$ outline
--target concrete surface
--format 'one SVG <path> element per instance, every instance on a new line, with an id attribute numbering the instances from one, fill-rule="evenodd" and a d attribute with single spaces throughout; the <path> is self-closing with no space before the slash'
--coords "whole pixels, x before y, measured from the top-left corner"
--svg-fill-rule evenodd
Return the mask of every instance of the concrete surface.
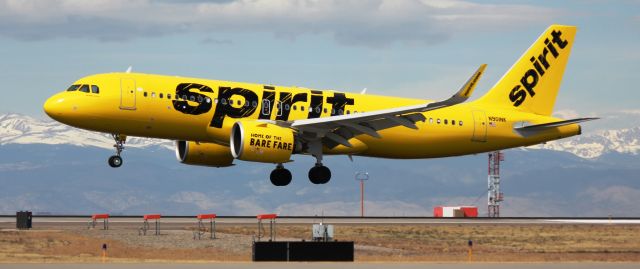
<path id="1" fill-rule="evenodd" d="M 381 269 L 393 268 L 408 269 L 423 269 L 436 268 L 459 269 L 465 268 L 480 269 L 510 268 L 527 269 L 575 269 L 579 268 L 584 269 L 633 268 L 639 268 L 640 264 L 634 263 L 208 263 L 206 264 L 0 264 L 0 268 L 33 269 L 78 269 L 85 268 L 89 269 L 106 268 L 128 269 L 137 268 L 151 269 L 206 268 L 221 268 L 242 269 L 247 268 L 276 269 L 299 268 L 303 265 L 306 269 L 327 268 Z"/>

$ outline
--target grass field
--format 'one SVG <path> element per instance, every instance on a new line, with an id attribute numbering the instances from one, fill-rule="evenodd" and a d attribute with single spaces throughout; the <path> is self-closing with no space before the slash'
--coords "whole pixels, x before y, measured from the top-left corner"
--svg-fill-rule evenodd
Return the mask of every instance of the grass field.
<path id="1" fill-rule="evenodd" d="M 356 241 L 356 261 L 423 261 L 468 262 L 468 240 L 474 241 L 473 262 L 579 262 L 583 261 L 630 262 L 640 262 L 640 225 L 624 224 L 605 225 L 589 224 L 427 224 L 387 225 L 374 224 L 368 225 L 342 224 L 336 226 L 336 239 L 343 241 Z M 226 261 L 249 261 L 251 257 L 251 243 L 257 231 L 256 225 L 219 225 L 216 240 L 193 240 L 192 227 L 178 224 L 165 227 L 160 236 L 140 236 L 134 227 L 122 225 L 112 225 L 110 230 L 89 230 L 80 225 L 52 224 L 39 230 L 19 231 L 7 229 L 0 231 L 0 262 L 101 262 L 101 247 L 104 242 L 108 245 L 108 262 L 155 262 L 170 261 L 193 262 Z M 309 239 L 311 235 L 310 225 L 278 224 L 277 237 L 282 240 L 294 240 Z"/>

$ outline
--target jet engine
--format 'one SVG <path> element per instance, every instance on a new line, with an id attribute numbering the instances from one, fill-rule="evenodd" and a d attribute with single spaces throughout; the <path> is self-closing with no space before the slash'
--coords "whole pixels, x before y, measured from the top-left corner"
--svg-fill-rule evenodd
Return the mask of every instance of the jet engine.
<path id="1" fill-rule="evenodd" d="M 241 160 L 248 161 L 268 163 L 281 163 L 288 162 L 292 154 L 296 148 L 294 133 L 292 129 L 264 122 L 254 121 L 238 121 L 233 126 L 230 139 L 231 154 L 236 158 Z"/>
<path id="2" fill-rule="evenodd" d="M 230 152 L 229 147 L 213 143 L 206 143 L 190 141 L 176 141 L 176 157 L 181 163 L 193 165 L 219 167 L 231 166 L 234 159 Z"/>

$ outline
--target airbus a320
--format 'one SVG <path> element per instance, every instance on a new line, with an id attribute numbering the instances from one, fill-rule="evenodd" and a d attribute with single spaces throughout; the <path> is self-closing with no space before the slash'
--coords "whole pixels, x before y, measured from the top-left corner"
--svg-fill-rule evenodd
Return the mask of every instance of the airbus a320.
<path id="1" fill-rule="evenodd" d="M 90 75 L 74 82 L 68 89 L 49 98 L 44 105 L 44 110 L 51 118 L 74 127 L 112 134 L 115 141 L 116 154 L 107 161 L 111 167 L 120 167 L 123 162 L 121 155 L 127 136 L 135 136 L 175 140 L 177 159 L 186 164 L 219 167 L 231 166 L 237 160 L 275 164 L 275 168 L 270 175 L 270 181 L 277 186 L 287 186 L 292 180 L 292 173 L 284 167 L 295 153 L 312 156 L 315 160 L 307 175 L 313 184 L 326 184 L 331 178 L 331 170 L 323 164 L 323 155 L 363 156 L 400 159 L 433 158 L 464 155 L 537 144 L 581 134 L 580 123 L 594 118 L 561 119 L 551 116 L 577 30 L 574 26 L 551 25 L 485 95 L 472 102 L 465 102 L 471 95 L 486 66 L 482 65 L 451 98 L 440 101 L 402 98 L 324 90 L 126 72 Z"/>

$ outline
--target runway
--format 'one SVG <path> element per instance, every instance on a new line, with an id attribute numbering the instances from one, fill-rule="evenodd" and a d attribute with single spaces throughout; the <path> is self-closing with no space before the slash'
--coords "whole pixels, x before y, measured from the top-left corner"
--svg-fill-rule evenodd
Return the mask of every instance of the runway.
<path id="1" fill-rule="evenodd" d="M 220 268 L 241 269 L 250 268 L 273 269 L 299 268 L 303 266 L 308 269 L 335 268 L 374 269 L 386 269 L 390 268 L 413 269 L 424 269 L 435 268 L 458 269 L 466 268 L 479 269 L 512 268 L 527 269 L 571 269 L 578 268 L 583 269 L 634 268 L 638 268 L 639 264 L 635 263 L 209 263 L 205 264 L 0 264 L 0 268 L 35 269 L 78 269 L 83 268 L 92 269 L 103 268 L 126 269 L 140 268 L 147 269 L 179 269 Z"/>
<path id="2" fill-rule="evenodd" d="M 310 224 L 322 222 L 334 224 L 640 224 L 640 218 L 614 218 L 610 219 L 606 218 L 442 218 L 420 217 L 367 217 L 363 218 L 357 217 L 309 217 L 285 216 L 277 218 L 277 223 L 288 224 Z M 90 216 L 34 216 L 33 221 L 34 225 L 40 223 L 86 223 L 90 220 Z M 258 220 L 254 217 L 243 216 L 239 217 L 225 216 L 216 218 L 216 223 L 223 224 L 255 224 Z M 186 224 L 196 222 L 196 217 L 182 216 L 166 216 L 161 219 L 161 223 L 172 224 Z M 142 222 L 142 216 L 112 216 L 109 220 L 110 223 L 138 223 Z M 15 216 L 9 216 L 5 215 L 0 217 L 0 223 L 15 223 Z"/>
<path id="3" fill-rule="evenodd" d="M 487 268 L 503 267 L 546 268 L 621 268 L 639 268 L 640 257 L 638 253 L 640 245 L 640 219 L 628 218 L 457 218 L 393 217 L 297 217 L 286 216 L 278 218 L 274 233 L 279 241 L 311 240 L 311 223 L 336 224 L 334 240 L 355 242 L 355 263 L 310 263 L 303 266 L 314 268 L 432 268 L 460 268 L 464 267 Z M 34 263 L 30 265 L 11 266 L 11 268 L 185 268 L 213 267 L 218 268 L 250 268 L 257 265 L 250 262 L 252 245 L 258 233 L 268 232 L 269 227 L 258 228 L 256 217 L 218 217 L 216 223 L 216 238 L 209 241 L 206 232 L 202 240 L 195 239 L 197 229 L 202 229 L 194 216 L 163 216 L 156 236 L 153 220 L 147 235 L 142 234 L 143 220 L 142 216 L 114 216 L 110 218 L 108 230 L 103 230 L 103 222 L 98 220 L 94 229 L 90 224 L 90 216 L 33 216 L 33 230 L 16 230 L 15 216 L 0 216 L 0 250 L 0 263 Z M 109 264 L 93 264 L 100 262 L 100 247 L 105 243 L 109 243 Z M 300 267 L 300 263 L 259 263 L 261 267 L 272 268 Z M 473 240 L 475 263 L 467 263 L 468 240 Z M 84 267 L 73 266 L 61 263 L 79 264 Z M 602 264 L 593 262 L 611 262 Z"/>

